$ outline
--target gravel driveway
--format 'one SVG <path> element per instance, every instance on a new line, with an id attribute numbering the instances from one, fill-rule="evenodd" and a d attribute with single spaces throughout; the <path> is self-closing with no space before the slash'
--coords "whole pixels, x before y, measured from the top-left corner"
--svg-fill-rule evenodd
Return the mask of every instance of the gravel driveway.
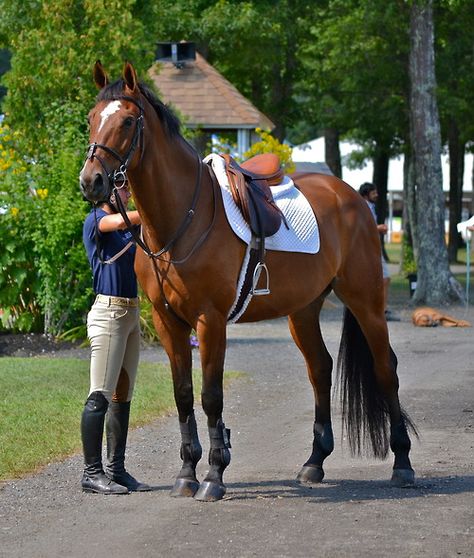
<path id="1" fill-rule="evenodd" d="M 226 369 L 246 371 L 246 377 L 235 381 L 226 394 L 224 420 L 232 430 L 232 461 L 225 475 L 228 491 L 225 499 L 215 504 L 168 497 L 179 466 L 179 429 L 175 415 L 131 432 L 127 462 L 132 473 L 155 488 L 152 492 L 109 497 L 81 493 L 79 483 L 83 459 L 79 455 L 49 466 L 36 475 L 5 484 L 0 491 L 0 556 L 7 558 L 100 557 L 276 557 L 429 557 L 474 556 L 474 337 L 473 328 L 413 328 L 410 319 L 410 310 L 400 310 L 402 321 L 389 323 L 392 344 L 398 356 L 402 403 L 417 424 L 422 438 L 413 441 L 412 460 L 418 479 L 413 489 L 399 489 L 390 487 L 391 462 L 352 458 L 341 434 L 339 407 L 334 405 L 335 452 L 325 461 L 326 479 L 315 488 L 301 487 L 293 479 L 309 454 L 312 440 L 313 398 L 302 358 L 291 340 L 285 320 L 230 326 Z M 341 307 L 333 307 L 323 310 L 323 330 L 331 355 L 336 356 L 341 326 Z M 205 457 L 209 449 L 204 417 L 199 407 L 196 413 Z M 147 349 L 142 352 L 142 359 L 166 362 L 163 351 Z M 451 308 L 449 313 L 474 322 L 474 309 Z M 200 479 L 205 472 L 207 464 L 204 456 L 198 469 Z M 67 353 L 85 356 L 74 348 Z"/>

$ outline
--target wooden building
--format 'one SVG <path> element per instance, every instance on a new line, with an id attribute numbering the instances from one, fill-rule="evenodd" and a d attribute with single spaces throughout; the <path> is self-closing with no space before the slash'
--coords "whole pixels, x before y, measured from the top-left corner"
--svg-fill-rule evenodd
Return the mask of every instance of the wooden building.
<path id="1" fill-rule="evenodd" d="M 157 62 L 150 69 L 149 74 L 160 93 L 163 102 L 177 108 L 188 128 L 198 131 L 199 140 L 195 145 L 204 156 L 212 135 L 231 132 L 235 134 L 238 155 L 242 155 L 258 138 L 254 132 L 257 127 L 270 131 L 275 127 L 270 119 L 261 112 L 195 50 L 193 43 L 158 43 Z"/>

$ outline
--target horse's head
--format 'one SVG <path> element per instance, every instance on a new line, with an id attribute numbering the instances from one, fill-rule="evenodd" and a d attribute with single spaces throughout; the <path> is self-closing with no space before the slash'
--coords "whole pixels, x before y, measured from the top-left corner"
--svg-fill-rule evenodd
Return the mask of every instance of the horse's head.
<path id="1" fill-rule="evenodd" d="M 135 70 L 130 63 L 125 63 L 122 79 L 110 85 L 106 73 L 99 60 L 94 67 L 94 80 L 100 91 L 97 98 L 97 103 L 89 114 L 90 138 L 86 160 L 80 174 L 80 188 L 85 198 L 94 203 L 108 200 L 115 187 L 119 189 L 127 185 L 127 171 L 138 163 L 143 149 L 143 108 L 140 96 L 140 90 Z"/>

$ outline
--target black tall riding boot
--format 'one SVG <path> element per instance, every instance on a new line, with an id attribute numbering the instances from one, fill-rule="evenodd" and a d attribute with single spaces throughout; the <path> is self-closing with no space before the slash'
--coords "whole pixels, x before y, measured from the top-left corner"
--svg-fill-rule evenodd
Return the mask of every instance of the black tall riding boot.
<path id="1" fill-rule="evenodd" d="M 106 473 L 109 478 L 131 491 L 147 491 L 152 490 L 150 486 L 144 483 L 138 481 L 126 471 L 124 463 L 129 422 L 130 408 L 130 402 L 116 402 L 112 401 L 109 406 L 106 421 L 107 455 L 108 461 L 106 468 Z"/>
<path id="2" fill-rule="evenodd" d="M 84 491 L 105 494 L 124 494 L 129 493 L 127 489 L 108 478 L 104 473 L 102 465 L 102 443 L 105 415 L 107 411 L 108 405 L 107 399 L 99 392 L 93 392 L 87 399 L 82 415 L 81 426 L 81 432 L 85 465 L 84 472 L 81 483 Z"/>

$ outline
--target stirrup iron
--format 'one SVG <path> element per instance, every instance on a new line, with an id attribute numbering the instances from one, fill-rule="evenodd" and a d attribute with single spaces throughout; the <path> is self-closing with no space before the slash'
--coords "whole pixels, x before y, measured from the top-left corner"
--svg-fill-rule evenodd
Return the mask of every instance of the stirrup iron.
<path id="1" fill-rule="evenodd" d="M 256 266 L 253 275 L 251 295 L 256 296 L 266 295 L 270 294 L 269 281 L 269 273 L 266 264 L 260 261 Z M 257 290 L 257 286 L 262 270 L 264 271 L 266 279 L 265 284 L 267 285 L 263 288 Z"/>

